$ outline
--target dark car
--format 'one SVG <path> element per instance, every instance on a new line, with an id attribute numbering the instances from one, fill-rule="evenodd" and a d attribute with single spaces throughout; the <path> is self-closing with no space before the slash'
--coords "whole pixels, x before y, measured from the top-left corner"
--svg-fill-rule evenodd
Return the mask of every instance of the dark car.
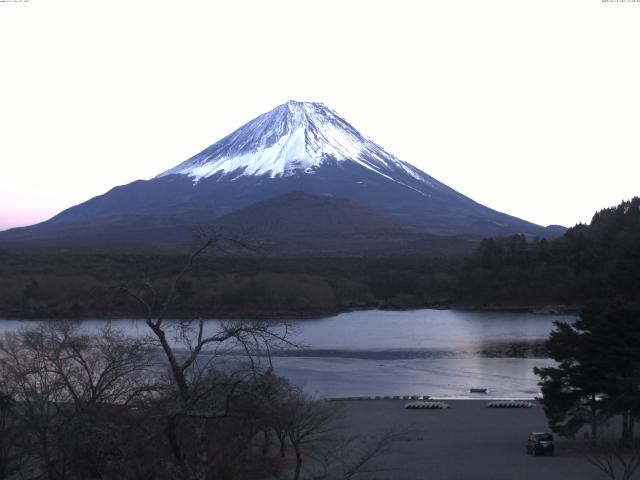
<path id="1" fill-rule="evenodd" d="M 541 432 L 531 432 L 527 441 L 526 448 L 527 454 L 538 455 L 554 455 L 554 450 L 553 437 L 551 433 Z"/>

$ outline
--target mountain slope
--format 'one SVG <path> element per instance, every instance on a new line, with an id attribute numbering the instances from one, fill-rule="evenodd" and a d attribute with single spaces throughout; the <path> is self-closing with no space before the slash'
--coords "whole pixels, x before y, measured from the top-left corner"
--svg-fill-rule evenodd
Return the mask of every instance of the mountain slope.
<path id="1" fill-rule="evenodd" d="M 314 103 L 288 102 L 255 119 L 186 161 L 148 181 L 141 180 L 119 187 L 62 212 L 45 223 L 0 233 L 0 241 L 70 244 L 79 245 L 117 236 L 119 245 L 127 245 L 127 237 L 137 246 L 181 243 L 192 224 L 208 225 L 220 217 L 255 203 L 296 191 L 314 195 L 338 197 L 354 201 L 412 232 L 442 235 L 504 235 L 516 233 L 544 236 L 556 232 L 488 208 L 455 191 L 406 162 L 401 161 L 361 134 L 345 120 L 324 105 Z"/>

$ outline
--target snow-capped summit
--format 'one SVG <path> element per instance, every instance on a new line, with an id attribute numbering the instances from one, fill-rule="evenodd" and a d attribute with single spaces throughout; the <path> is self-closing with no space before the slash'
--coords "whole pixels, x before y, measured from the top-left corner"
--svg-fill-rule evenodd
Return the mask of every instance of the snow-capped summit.
<path id="1" fill-rule="evenodd" d="M 173 174 L 187 175 L 195 181 L 218 174 L 235 178 L 248 175 L 255 176 L 267 175 L 271 178 L 289 176 L 300 173 L 313 174 L 324 162 L 354 162 L 367 169 L 390 179 L 399 171 L 432 185 L 433 181 L 408 163 L 401 161 L 361 134 L 334 111 L 321 103 L 289 101 L 259 116 L 205 150 L 175 167 L 159 175 L 161 177 Z"/>

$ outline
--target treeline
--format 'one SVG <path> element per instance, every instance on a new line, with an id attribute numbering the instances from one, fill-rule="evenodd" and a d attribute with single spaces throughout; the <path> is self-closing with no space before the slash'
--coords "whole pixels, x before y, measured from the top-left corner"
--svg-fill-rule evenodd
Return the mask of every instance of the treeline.
<path id="1" fill-rule="evenodd" d="M 455 280 L 456 260 L 437 258 L 320 258 L 302 259 L 268 258 L 249 255 L 240 257 L 202 256 L 176 286 L 177 296 L 168 313 L 175 318 L 189 318 L 195 315 L 241 317 L 315 316 L 363 308 L 414 308 L 448 303 Z M 35 254 L 5 252 L 0 255 L 0 316 L 26 318 L 75 318 L 140 316 L 144 313 L 136 302 L 119 292 L 121 286 L 139 288 L 149 279 L 159 291 L 166 291 L 186 261 L 186 256 Z"/>
<path id="2" fill-rule="evenodd" d="M 618 295 L 638 294 L 640 284 L 640 198 L 636 197 L 617 206 L 599 211 L 594 216 L 590 225 L 579 224 L 569 230 L 562 236 L 551 240 L 535 239 L 528 241 L 522 236 L 517 235 L 505 238 L 487 239 L 482 242 L 474 255 L 464 262 L 463 274 L 458 277 L 460 297 L 490 304 L 502 304 L 510 302 L 529 304 L 582 304 L 595 298 L 608 298 Z"/>
<path id="3" fill-rule="evenodd" d="M 177 286 L 177 297 L 169 312 L 173 317 L 210 316 L 252 317 L 261 316 L 315 316 L 363 308 L 473 307 L 478 308 L 543 308 L 549 305 L 582 305 L 589 299 L 622 289 L 637 288 L 640 268 L 640 199 L 635 199 L 596 213 L 590 225 L 578 224 L 562 236 L 548 240 L 517 235 L 483 240 L 473 254 L 466 257 L 451 257 L 420 255 L 396 257 L 288 258 L 269 258 L 254 252 L 235 256 L 211 255 L 201 257 Z M 0 252 L 0 316 L 28 318 L 69 318 L 141 316 L 140 307 L 129 298 L 118 293 L 118 287 L 139 285 L 148 279 L 159 289 L 168 289 L 172 279 L 185 263 L 185 256 L 157 255 Z"/>

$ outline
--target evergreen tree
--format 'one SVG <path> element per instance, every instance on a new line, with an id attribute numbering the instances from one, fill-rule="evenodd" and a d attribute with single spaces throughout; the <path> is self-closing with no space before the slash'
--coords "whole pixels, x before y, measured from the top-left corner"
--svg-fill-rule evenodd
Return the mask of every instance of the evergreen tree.
<path id="1" fill-rule="evenodd" d="M 597 426 L 607 415 L 603 397 L 604 393 L 602 387 L 605 374 L 598 361 L 597 350 L 597 340 L 583 330 L 578 321 L 574 324 L 556 321 L 556 330 L 552 332 L 547 343 L 550 357 L 558 362 L 558 367 L 534 368 L 535 373 L 541 377 L 542 401 L 551 430 L 563 436 L 572 436 L 588 423 L 591 427 L 591 443 L 595 446 L 597 442 Z"/>
<path id="2" fill-rule="evenodd" d="M 590 333 L 598 342 L 597 356 L 602 369 L 606 373 L 602 387 L 608 399 L 606 407 L 610 414 L 620 415 L 622 419 L 622 443 L 627 446 L 633 442 L 634 418 L 640 414 L 640 312 L 635 304 L 626 302 L 619 299 L 613 302 L 602 305 L 593 306 L 585 311 L 582 321 L 590 327 Z"/>
<path id="3" fill-rule="evenodd" d="M 592 303 L 582 311 L 579 319 L 573 324 L 558 322 L 547 343 L 550 356 L 558 362 L 558 366 L 538 369 L 534 371 L 540 375 L 544 406 L 551 428 L 560 435 L 569 436 L 575 434 L 584 424 L 591 424 L 592 442 L 595 446 L 597 435 L 597 423 L 614 415 L 620 415 L 622 419 L 622 440 L 624 444 L 632 444 L 634 418 L 640 414 L 640 312 L 633 303 L 618 301 Z"/>

